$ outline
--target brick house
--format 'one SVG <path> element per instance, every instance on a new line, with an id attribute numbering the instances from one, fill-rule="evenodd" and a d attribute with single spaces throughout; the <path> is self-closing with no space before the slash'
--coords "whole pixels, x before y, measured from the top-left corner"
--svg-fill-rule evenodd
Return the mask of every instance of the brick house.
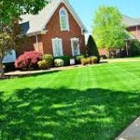
<path id="1" fill-rule="evenodd" d="M 118 49 L 114 52 L 116 55 L 119 54 L 118 56 L 121 56 L 120 52 L 121 54 L 122 52 L 122 56 L 127 56 L 128 54 L 128 46 L 129 48 L 132 40 L 136 40 L 140 41 L 140 18 L 132 18 L 125 15 L 123 15 L 123 19 L 122 22 L 126 27 L 126 32 L 129 36 L 126 40 L 126 46 L 123 47 L 122 45 L 122 49 L 120 49 L 122 50 Z M 101 49 L 99 50 L 100 54 L 100 55 L 104 56 L 108 56 L 108 51 L 105 49 Z"/>
<path id="2" fill-rule="evenodd" d="M 28 39 L 22 43 L 18 50 L 14 51 L 12 49 L 11 53 L 6 55 L 3 61 L 3 63 L 7 63 L 14 62 L 17 56 L 27 51 L 33 51 L 33 50 L 41 52 L 44 54 L 51 54 L 54 56 L 61 56 L 66 55 L 73 56 L 85 53 L 85 34 L 87 31 L 86 27 L 84 25 L 72 7 L 68 1 L 69 0 L 52 0 L 36 15 L 27 14 L 21 16 L 21 21 L 20 19 L 19 23 L 24 34 L 26 35 Z"/>
<path id="3" fill-rule="evenodd" d="M 125 15 L 123 17 L 123 22 L 126 26 L 126 31 L 129 32 L 132 36 L 131 37 L 132 39 L 136 39 L 140 41 L 140 18 L 132 18 Z"/>
<path id="4" fill-rule="evenodd" d="M 25 41 L 17 52 L 18 55 L 23 53 L 27 51 L 33 50 L 41 52 L 44 54 L 53 54 L 53 56 L 59 56 L 68 55 L 73 56 L 78 55 L 82 53 L 85 53 L 85 39 L 84 35 L 87 31 L 86 27 L 84 25 L 70 4 L 67 0 L 53 0 L 36 15 L 25 15 L 21 16 L 22 20 L 20 22 L 21 27 L 26 35 L 29 37 L 28 41 Z"/>

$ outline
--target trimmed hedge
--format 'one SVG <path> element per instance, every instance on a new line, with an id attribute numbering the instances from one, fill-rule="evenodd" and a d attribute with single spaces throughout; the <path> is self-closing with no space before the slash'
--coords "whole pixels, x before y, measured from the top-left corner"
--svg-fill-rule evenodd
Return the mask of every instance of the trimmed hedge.
<path id="1" fill-rule="evenodd" d="M 54 62 L 55 67 L 60 67 L 64 66 L 64 61 L 61 59 L 55 59 Z"/>
<path id="2" fill-rule="evenodd" d="M 45 69 L 49 68 L 49 64 L 45 61 L 47 60 L 40 60 L 42 61 L 38 61 L 38 65 L 40 69 Z"/>
<path id="3" fill-rule="evenodd" d="M 90 57 L 89 57 L 81 59 L 81 63 L 82 65 L 93 64 L 97 63 L 97 57 L 96 56 L 92 56 Z"/>
<path id="4" fill-rule="evenodd" d="M 80 55 L 75 56 L 76 64 L 81 64 L 81 59 L 85 58 L 86 57 L 82 54 Z"/>
<path id="5" fill-rule="evenodd" d="M 62 59 L 64 62 L 64 66 L 69 66 L 70 64 L 70 58 L 72 57 L 68 56 L 64 55 L 66 56 L 54 57 L 54 62 L 56 58 L 57 59 Z"/>
<path id="6" fill-rule="evenodd" d="M 47 64 L 48 69 L 49 68 L 53 66 L 53 56 L 50 54 L 44 54 L 42 58 L 42 60 L 45 60 Z M 45 62 L 44 61 L 44 63 L 45 63 Z"/>

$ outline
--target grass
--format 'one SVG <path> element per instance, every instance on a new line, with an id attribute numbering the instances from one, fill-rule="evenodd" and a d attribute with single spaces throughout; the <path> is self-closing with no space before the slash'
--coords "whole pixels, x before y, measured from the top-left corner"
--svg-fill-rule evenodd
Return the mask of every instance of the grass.
<path id="1" fill-rule="evenodd" d="M 0 81 L 0 139 L 5 140 L 112 140 L 137 117 L 140 115 L 140 85 L 139 87 L 140 79 L 140 62 L 126 62 L 124 63 L 115 63 L 92 66 L 87 66 L 83 68 L 77 68 L 69 70 L 35 75 L 29 77 Z"/>

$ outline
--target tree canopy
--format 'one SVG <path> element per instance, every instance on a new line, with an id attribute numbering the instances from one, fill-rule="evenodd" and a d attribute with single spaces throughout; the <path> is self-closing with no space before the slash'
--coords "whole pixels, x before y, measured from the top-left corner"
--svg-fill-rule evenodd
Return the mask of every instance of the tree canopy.
<path id="1" fill-rule="evenodd" d="M 45 6 L 48 1 L 49 0 L 11 0 L 13 1 L 7 0 L 1 0 L 0 3 L 0 23 L 3 22 L 5 23 L 10 22 L 14 19 L 12 18 L 19 18 L 20 15 L 28 13 L 36 14 L 40 10 Z"/>
<path id="2" fill-rule="evenodd" d="M 106 49 L 117 48 L 122 48 L 120 47 L 124 46 L 125 40 L 127 36 L 126 32 L 125 27 L 122 23 L 122 18 L 123 18 L 121 14 L 117 8 L 115 7 L 111 7 L 101 6 L 103 7 L 98 7 L 100 8 L 96 11 L 94 21 L 93 30 L 93 34 L 98 46 L 101 47 L 108 48 Z"/>

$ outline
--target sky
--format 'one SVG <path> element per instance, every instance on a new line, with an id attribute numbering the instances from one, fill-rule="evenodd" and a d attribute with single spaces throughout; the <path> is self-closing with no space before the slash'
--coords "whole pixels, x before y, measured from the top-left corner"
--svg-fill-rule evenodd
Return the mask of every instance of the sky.
<path id="1" fill-rule="evenodd" d="M 122 14 L 125 15 L 129 16 L 133 18 L 137 18 L 140 17 L 140 0 L 69 0 L 70 3 L 82 21 L 88 30 L 89 34 L 92 30 L 93 20 L 95 12 L 97 11 L 98 7 L 103 6 L 113 6 L 117 7 Z"/>

